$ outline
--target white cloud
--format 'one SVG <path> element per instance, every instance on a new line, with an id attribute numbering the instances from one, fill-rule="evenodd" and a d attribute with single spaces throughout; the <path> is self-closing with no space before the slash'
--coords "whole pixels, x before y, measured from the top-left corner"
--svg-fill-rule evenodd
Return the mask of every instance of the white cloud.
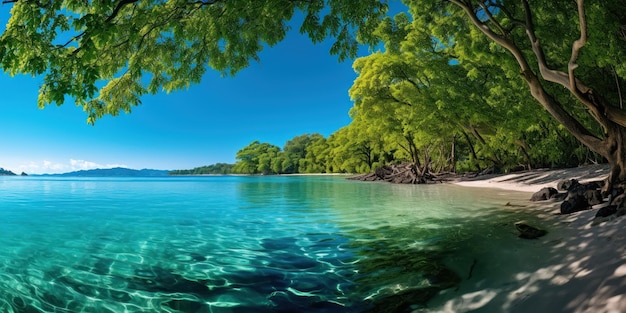
<path id="1" fill-rule="evenodd" d="M 57 163 L 47 160 L 39 162 L 31 161 L 26 164 L 19 165 L 19 171 L 31 174 L 52 174 L 83 170 L 102 168 L 127 167 L 126 165 L 120 164 L 101 164 L 85 160 L 70 159 L 68 163 Z"/>
<path id="2" fill-rule="evenodd" d="M 82 170 L 86 170 L 100 168 L 102 168 L 126 167 L 125 165 L 121 164 L 105 164 L 105 165 L 83 160 L 70 159 L 70 166 L 72 170 L 73 171 Z"/>

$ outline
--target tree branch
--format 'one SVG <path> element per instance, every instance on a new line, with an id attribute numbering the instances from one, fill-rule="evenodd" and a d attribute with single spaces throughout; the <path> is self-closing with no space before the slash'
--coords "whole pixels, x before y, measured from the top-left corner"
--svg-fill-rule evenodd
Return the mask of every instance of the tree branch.
<path id="1" fill-rule="evenodd" d="M 121 0 L 116 6 L 113 11 L 104 22 L 104 23 L 108 23 L 112 21 L 119 13 L 122 8 L 126 5 L 133 3 L 138 2 L 138 0 Z"/>
<path id="2" fill-rule="evenodd" d="M 493 16 L 489 10 L 489 8 L 481 1 L 482 2 L 479 2 L 480 7 L 481 7 L 487 16 L 489 21 L 493 23 L 498 30 L 500 31 L 502 37 L 507 35 L 507 33 L 502 26 Z"/>
<path id="3" fill-rule="evenodd" d="M 527 61 L 526 58 L 522 52 L 513 42 L 509 40 L 504 37 L 497 34 L 493 31 L 484 23 L 478 18 L 472 9 L 471 4 L 464 3 L 460 0 L 449 0 L 449 1 L 465 11 L 471 22 L 480 30 L 491 40 L 505 48 L 511 52 L 517 61 L 520 66 L 523 73 L 532 70 Z"/>
<path id="4" fill-rule="evenodd" d="M 521 69 L 524 80 L 528 83 L 532 95 L 536 99 L 547 109 L 549 113 L 563 125 L 580 141 L 597 152 L 606 152 L 601 140 L 595 136 L 576 119 L 563 108 L 551 94 L 547 93 L 538 77 L 529 65 L 526 57 L 516 43 L 511 40 L 497 34 L 478 18 L 472 9 L 472 5 L 460 0 L 447 0 L 461 8 L 467 15 L 472 23 L 489 38 L 509 51 L 517 61 Z M 534 29 L 530 7 L 527 0 L 522 0 L 524 11 L 524 18 L 526 25 L 526 32 L 529 39 L 540 69 L 540 74 L 545 80 L 559 84 L 570 90 L 569 79 L 568 74 L 550 69 L 547 65 L 546 59 L 539 41 L 536 37 Z M 589 109 L 596 120 L 602 125 L 606 122 L 599 112 L 598 108 L 591 99 L 585 98 L 573 93 Z M 583 93 L 591 89 L 576 81 L 577 86 Z M 593 95 L 585 94 L 589 97 Z"/>
<path id="5" fill-rule="evenodd" d="M 522 0 L 522 2 L 524 9 L 526 33 L 530 41 L 533 52 L 537 58 L 537 62 L 539 67 L 540 73 L 543 78 L 547 80 L 561 85 L 569 89 L 569 80 L 568 75 L 562 72 L 551 69 L 547 64 L 546 58 L 539 40 L 536 36 L 530 6 L 527 0 Z"/>
<path id="6" fill-rule="evenodd" d="M 574 71 L 578 66 L 577 61 L 580 51 L 583 48 L 587 41 L 586 21 L 584 9 L 584 0 L 577 0 L 577 6 L 579 18 L 580 36 L 572 45 L 572 53 L 568 65 L 568 69 L 570 90 L 574 92 L 580 92 L 577 86 L 576 77 L 575 79 Z"/>

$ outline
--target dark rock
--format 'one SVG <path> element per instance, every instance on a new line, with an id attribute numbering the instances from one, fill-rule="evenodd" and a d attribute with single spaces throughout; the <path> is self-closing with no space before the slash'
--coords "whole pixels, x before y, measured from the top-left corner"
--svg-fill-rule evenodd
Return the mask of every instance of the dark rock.
<path id="1" fill-rule="evenodd" d="M 601 191 L 597 189 L 593 190 L 587 190 L 583 195 L 587 201 L 589 205 L 594 205 L 599 204 L 603 202 L 603 197 L 602 199 Z"/>
<path id="2" fill-rule="evenodd" d="M 610 203 L 610 205 L 613 205 L 617 207 L 621 207 L 624 202 L 624 200 L 626 196 L 625 194 L 621 194 L 615 197 L 614 197 Z"/>
<path id="3" fill-rule="evenodd" d="M 626 215 L 626 209 L 624 201 L 626 199 L 626 195 L 622 193 L 613 198 L 610 202 L 610 206 L 615 206 L 616 208 L 616 216 L 621 216 Z"/>
<path id="4" fill-rule="evenodd" d="M 540 201 L 547 200 L 558 194 L 557 190 L 551 187 L 545 187 L 540 190 L 532 195 L 530 201 Z"/>
<path id="5" fill-rule="evenodd" d="M 522 222 L 517 222 L 519 223 L 515 223 L 515 227 L 520 233 L 519 237 L 521 238 L 528 239 L 534 239 L 538 238 L 547 234 L 547 231 L 535 228 L 535 227 L 526 224 Z"/>
<path id="6" fill-rule="evenodd" d="M 608 192 L 608 198 L 610 203 L 613 204 L 614 199 L 616 199 L 623 195 L 624 194 L 624 190 L 621 188 L 614 188 Z M 623 200 L 619 200 L 622 202 L 623 202 Z"/>
<path id="7" fill-rule="evenodd" d="M 571 197 L 568 195 L 568 199 L 564 201 L 561 205 L 560 210 L 561 214 L 569 214 L 584 210 L 591 208 L 585 197 L 581 195 L 575 195 Z"/>
<path id="8" fill-rule="evenodd" d="M 567 192 L 563 193 L 559 193 L 553 196 L 552 196 L 551 200 L 552 199 L 558 202 L 559 201 L 563 201 L 567 198 L 568 194 Z"/>
<path id="9" fill-rule="evenodd" d="M 617 213 L 617 207 L 612 205 L 611 205 L 599 209 L 596 214 L 595 217 L 607 217 L 609 216 Z"/>
<path id="10" fill-rule="evenodd" d="M 583 185 L 586 185 L 588 189 L 600 189 L 605 186 L 605 181 L 603 180 L 599 180 L 601 181 L 592 181 L 585 184 Z"/>
<path id="11" fill-rule="evenodd" d="M 570 189 L 575 186 L 579 185 L 579 182 L 575 179 L 571 179 L 569 180 L 565 180 L 558 182 L 557 187 L 558 190 L 561 190 L 566 191 Z"/>
<path id="12" fill-rule="evenodd" d="M 589 186 L 585 184 L 579 184 L 575 186 L 572 186 L 568 191 L 568 197 L 565 199 L 568 199 L 577 196 L 581 196 L 585 194 L 588 190 L 593 190 L 594 188 L 589 189 Z"/>

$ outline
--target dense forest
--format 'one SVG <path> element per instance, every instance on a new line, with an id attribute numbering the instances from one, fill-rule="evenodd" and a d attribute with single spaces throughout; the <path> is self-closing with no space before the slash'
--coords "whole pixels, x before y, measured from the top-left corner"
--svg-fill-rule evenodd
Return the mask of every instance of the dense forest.
<path id="1" fill-rule="evenodd" d="M 485 48 L 472 51 L 455 45 L 447 46 L 416 28 L 407 15 L 400 14 L 383 20 L 373 33 L 384 43 L 384 50 L 355 60 L 353 67 L 358 76 L 349 92 L 354 104 L 350 112 L 352 122 L 326 138 L 319 134 L 307 134 L 296 136 L 281 147 L 273 143 L 255 141 L 238 151 L 232 173 L 246 174 L 321 173 L 365 173 L 387 164 L 411 163 L 427 172 L 481 172 L 487 170 L 496 172 L 549 167 L 568 167 L 591 163 L 605 162 L 604 158 L 581 143 L 560 123 L 548 114 L 542 106 L 538 105 L 516 70 L 514 59 L 507 63 L 496 63 L 495 58 L 504 51 L 485 43 Z M 583 108 L 572 110 L 572 115 L 599 134 L 603 130 L 594 128 L 591 117 Z M 190 170 L 194 173 L 225 173 L 212 171 L 211 166 Z M 477 58 L 493 59 L 493 62 L 476 62 Z M 558 97 L 567 99 L 568 95 L 555 90 Z"/>
<path id="2" fill-rule="evenodd" d="M 388 129 L 384 133 L 381 128 L 368 127 L 355 118 L 349 125 L 340 129 L 326 138 L 320 134 L 306 134 L 297 136 L 286 142 L 282 148 L 274 144 L 255 140 L 237 152 L 235 164 L 219 163 L 187 170 L 172 171 L 169 175 L 242 174 L 348 173 L 366 173 L 388 164 L 412 163 L 427 167 L 430 172 L 455 172 L 459 173 L 488 171 L 503 172 L 544 167 L 567 167 L 602 162 L 602 158 L 592 152 L 548 118 L 535 125 L 518 126 L 524 122 L 511 119 L 502 119 L 502 125 L 489 125 L 471 130 L 461 127 L 450 127 L 450 132 L 420 132 L 420 137 L 402 136 L 403 132 L 394 135 L 393 129 Z M 406 125 L 404 130 L 409 134 L 419 129 Z M 510 134 L 516 134 L 518 139 L 504 140 Z M 518 129 L 514 130 L 516 124 Z"/>

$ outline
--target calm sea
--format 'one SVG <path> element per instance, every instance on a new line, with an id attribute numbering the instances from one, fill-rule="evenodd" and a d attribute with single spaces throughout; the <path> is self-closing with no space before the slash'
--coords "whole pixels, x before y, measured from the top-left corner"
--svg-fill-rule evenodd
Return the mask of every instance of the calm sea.
<path id="1" fill-rule="evenodd" d="M 513 223 L 518 220 L 531 218 L 504 205 L 508 202 L 523 203 L 529 194 L 443 185 L 419 186 L 356 182 L 332 176 L 117 178 L 74 178 L 0 177 L 0 312 L 400 312 L 427 308 L 427 302 L 442 289 L 453 288 L 463 279 L 480 274 L 481 256 L 498 244 L 504 245 L 515 237 Z"/>

